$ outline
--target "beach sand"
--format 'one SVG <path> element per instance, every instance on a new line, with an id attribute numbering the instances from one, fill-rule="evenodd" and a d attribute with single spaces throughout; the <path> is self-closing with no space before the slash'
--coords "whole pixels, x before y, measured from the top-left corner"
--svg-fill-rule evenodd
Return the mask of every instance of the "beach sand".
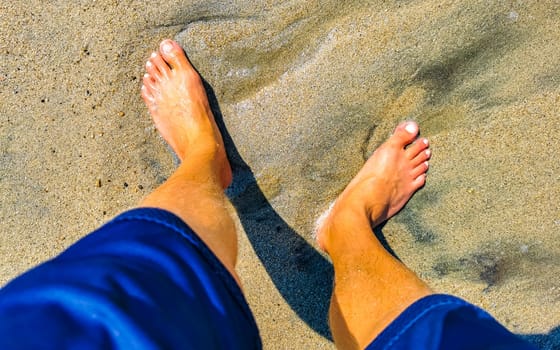
<path id="1" fill-rule="evenodd" d="M 455 294 L 485 308 L 507 327 L 546 349 L 560 348 L 560 163 L 557 158 L 560 153 L 560 4 L 550 1 L 312 1 L 172 1 L 161 4 L 132 1 L 58 1 L 52 4 L 34 0 L 0 5 L 0 223 L 0 282 L 4 283 L 33 266 L 53 256 L 117 214 L 132 207 L 167 178 L 175 167 L 174 159 L 157 134 L 139 94 L 144 63 L 162 38 L 177 38 L 210 87 L 215 113 L 226 131 L 226 141 L 236 176 L 228 194 L 236 208 L 240 234 L 239 270 L 246 295 L 256 317 L 266 349 L 333 348 L 326 320 L 333 271 L 327 258 L 316 250 L 312 237 L 313 223 L 400 120 L 413 119 L 419 122 L 423 136 L 430 138 L 433 155 L 427 184 L 396 218 L 380 229 L 395 254 L 439 292 Z"/>

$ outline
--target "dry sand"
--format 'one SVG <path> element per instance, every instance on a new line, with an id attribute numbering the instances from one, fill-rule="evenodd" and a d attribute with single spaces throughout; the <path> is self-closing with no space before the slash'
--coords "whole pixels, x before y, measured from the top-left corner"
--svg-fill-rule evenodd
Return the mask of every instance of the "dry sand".
<path id="1" fill-rule="evenodd" d="M 215 92 L 215 107 L 228 131 L 228 147 L 237 175 L 229 194 L 238 211 L 241 236 L 240 273 L 266 349 L 332 348 L 326 324 L 331 269 L 328 261 L 314 249 L 311 234 L 313 222 L 399 120 L 414 119 L 420 123 L 423 135 L 431 140 L 434 153 L 427 185 L 382 232 L 397 255 L 439 292 L 453 293 L 486 308 L 512 331 L 525 335 L 545 349 L 560 347 L 560 164 L 558 158 L 560 143 L 560 5 L 554 1 L 244 1 L 168 1 L 163 4 L 135 1 L 59 1 L 48 3 L 35 0 L 0 4 L 0 223 L 0 282 L 4 282 L 55 254 L 118 213 L 132 207 L 173 172 L 174 161 L 156 134 L 138 93 L 145 60 L 163 37 L 176 37 Z"/>

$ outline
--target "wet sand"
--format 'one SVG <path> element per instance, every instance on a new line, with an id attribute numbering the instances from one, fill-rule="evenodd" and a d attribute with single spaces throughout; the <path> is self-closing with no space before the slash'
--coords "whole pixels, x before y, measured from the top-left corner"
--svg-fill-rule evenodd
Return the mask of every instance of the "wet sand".
<path id="1" fill-rule="evenodd" d="M 138 93 L 144 62 L 163 37 L 176 37 L 213 90 L 215 110 L 227 130 L 228 148 L 237 176 L 228 193 L 237 209 L 241 233 L 239 271 L 267 349 L 331 348 L 326 322 L 331 269 L 327 259 L 316 251 L 311 236 L 314 221 L 358 170 L 366 158 L 400 120 L 417 119 L 434 152 L 427 185 L 396 218 L 380 230 L 396 254 L 439 292 L 455 294 L 487 309 L 510 329 L 549 350 L 560 345 L 560 210 L 557 202 L 560 195 L 560 116 L 560 6 L 551 2 L 454 1 L 388 2 L 376 1 L 270 1 L 264 2 L 174 1 L 163 5 L 133 1 L 60 1 L 55 5 L 34 1 L 0 5 L 0 186 L 0 282 L 4 282 L 57 253 L 115 215 L 135 205 L 171 173 L 175 162 L 157 135 Z"/>

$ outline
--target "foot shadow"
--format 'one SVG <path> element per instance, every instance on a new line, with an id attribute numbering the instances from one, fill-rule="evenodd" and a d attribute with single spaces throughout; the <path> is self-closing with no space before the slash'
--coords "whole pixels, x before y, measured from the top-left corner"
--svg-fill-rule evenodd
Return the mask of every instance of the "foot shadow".
<path id="1" fill-rule="evenodd" d="M 328 312 L 333 285 L 333 265 L 303 239 L 299 234 L 292 229 L 272 207 L 258 185 L 252 170 L 239 154 L 231 137 L 226 129 L 218 103 L 212 87 L 204 80 L 204 85 L 208 96 L 212 111 L 222 135 L 234 175 L 232 184 L 226 192 L 231 201 L 236 208 L 242 225 L 251 243 L 253 248 L 279 292 L 295 313 L 311 328 L 324 337 L 332 341 L 328 323 Z"/>

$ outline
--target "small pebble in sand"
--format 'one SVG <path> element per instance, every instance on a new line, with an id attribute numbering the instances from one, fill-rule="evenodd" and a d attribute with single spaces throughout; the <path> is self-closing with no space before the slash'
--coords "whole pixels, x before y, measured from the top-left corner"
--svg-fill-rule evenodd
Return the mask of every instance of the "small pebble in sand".
<path id="1" fill-rule="evenodd" d="M 118 114 L 119 117 L 124 117 L 125 116 L 125 112 L 124 111 L 120 111 Z"/>
<path id="2" fill-rule="evenodd" d="M 97 179 L 96 182 L 96 187 L 99 187 L 97 188 L 101 187 L 101 179 Z"/>
<path id="3" fill-rule="evenodd" d="M 508 14 L 508 19 L 514 22 L 518 20 L 519 16 L 518 12 L 512 11 Z"/>
<path id="4" fill-rule="evenodd" d="M 520 248 L 520 252 L 523 254 L 527 254 L 529 249 L 529 246 L 527 245 L 521 245 Z"/>
<path id="5" fill-rule="evenodd" d="M 141 185 L 138 185 L 138 189 L 140 190 L 144 190 L 142 189 L 144 188 L 143 185 L 139 184 Z"/>
<path id="6" fill-rule="evenodd" d="M 127 188 L 129 186 L 127 182 L 124 182 L 123 186 L 125 187 L 123 188 Z"/>

